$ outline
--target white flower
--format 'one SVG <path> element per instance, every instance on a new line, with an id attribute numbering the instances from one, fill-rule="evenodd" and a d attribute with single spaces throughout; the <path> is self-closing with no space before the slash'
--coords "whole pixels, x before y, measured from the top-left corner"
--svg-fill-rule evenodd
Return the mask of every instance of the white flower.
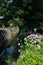
<path id="1" fill-rule="evenodd" d="M 29 36 L 28 34 L 27 38 L 31 37 Z"/>
<path id="2" fill-rule="evenodd" d="M 37 41 L 34 41 L 35 44 Z"/>
<path id="3" fill-rule="evenodd" d="M 2 16 L 0 16 L 0 19 L 5 18 Z"/>
<path id="4" fill-rule="evenodd" d="M 20 46 L 20 43 L 18 43 L 18 46 Z"/>
<path id="5" fill-rule="evenodd" d="M 28 40 L 26 39 L 28 38 L 24 38 L 24 41 Z"/>
<path id="6" fill-rule="evenodd" d="M 38 43 L 37 46 L 39 50 L 41 47 Z"/>
<path id="7" fill-rule="evenodd" d="M 38 30 L 36 29 L 35 27 L 34 31 Z"/>
<path id="8" fill-rule="evenodd" d="M 20 50 L 19 48 L 18 52 L 22 51 Z"/>
<path id="9" fill-rule="evenodd" d="M 33 44 L 34 44 L 34 42 L 30 42 Z"/>

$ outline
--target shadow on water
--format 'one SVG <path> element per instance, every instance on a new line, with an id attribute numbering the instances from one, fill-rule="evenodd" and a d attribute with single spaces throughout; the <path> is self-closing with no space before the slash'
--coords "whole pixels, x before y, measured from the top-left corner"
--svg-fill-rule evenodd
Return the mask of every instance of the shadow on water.
<path id="1" fill-rule="evenodd" d="M 3 50 L 0 55 L 0 65 L 9 65 L 8 62 L 5 61 L 8 60 L 8 56 L 12 56 L 15 50 L 15 46 L 9 46 L 9 47 Z M 9 62 L 10 62 L 10 61 L 9 60 Z"/>

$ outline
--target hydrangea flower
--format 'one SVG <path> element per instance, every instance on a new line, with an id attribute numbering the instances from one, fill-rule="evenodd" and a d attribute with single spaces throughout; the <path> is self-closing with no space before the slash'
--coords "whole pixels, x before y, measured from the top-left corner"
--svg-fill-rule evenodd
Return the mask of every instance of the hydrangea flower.
<path id="1" fill-rule="evenodd" d="M 27 38 L 28 40 L 29 38 L 29 41 L 33 44 L 41 41 L 41 35 L 37 34 L 30 34 L 32 35 L 28 35 Z"/>

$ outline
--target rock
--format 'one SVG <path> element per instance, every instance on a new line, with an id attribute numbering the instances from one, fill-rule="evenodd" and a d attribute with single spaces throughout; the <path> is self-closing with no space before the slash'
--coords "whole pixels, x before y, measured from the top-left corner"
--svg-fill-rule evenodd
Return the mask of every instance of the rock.
<path id="1" fill-rule="evenodd" d="M 19 27 L 18 26 L 16 27 L 12 27 L 4 28 L 0 28 L 0 51 L 1 51 L 7 47 L 9 46 L 7 45 L 10 45 L 11 40 L 13 40 L 18 33 L 19 31 Z"/>

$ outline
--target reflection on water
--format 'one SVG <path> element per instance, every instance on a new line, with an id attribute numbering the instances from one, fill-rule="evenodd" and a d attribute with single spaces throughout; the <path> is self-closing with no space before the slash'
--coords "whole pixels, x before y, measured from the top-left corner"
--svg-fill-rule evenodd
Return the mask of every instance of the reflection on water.
<path id="1" fill-rule="evenodd" d="M 0 53 L 0 63 L 4 63 L 2 62 L 6 60 L 8 55 L 13 55 L 13 54 L 15 50 L 15 46 L 11 46 L 9 47 L 5 49 L 4 49 L 2 53 Z"/>
<path id="2" fill-rule="evenodd" d="M 15 48 L 16 47 L 12 46 L 8 48 L 6 48 L 6 52 L 9 54 L 13 54 Z"/>

